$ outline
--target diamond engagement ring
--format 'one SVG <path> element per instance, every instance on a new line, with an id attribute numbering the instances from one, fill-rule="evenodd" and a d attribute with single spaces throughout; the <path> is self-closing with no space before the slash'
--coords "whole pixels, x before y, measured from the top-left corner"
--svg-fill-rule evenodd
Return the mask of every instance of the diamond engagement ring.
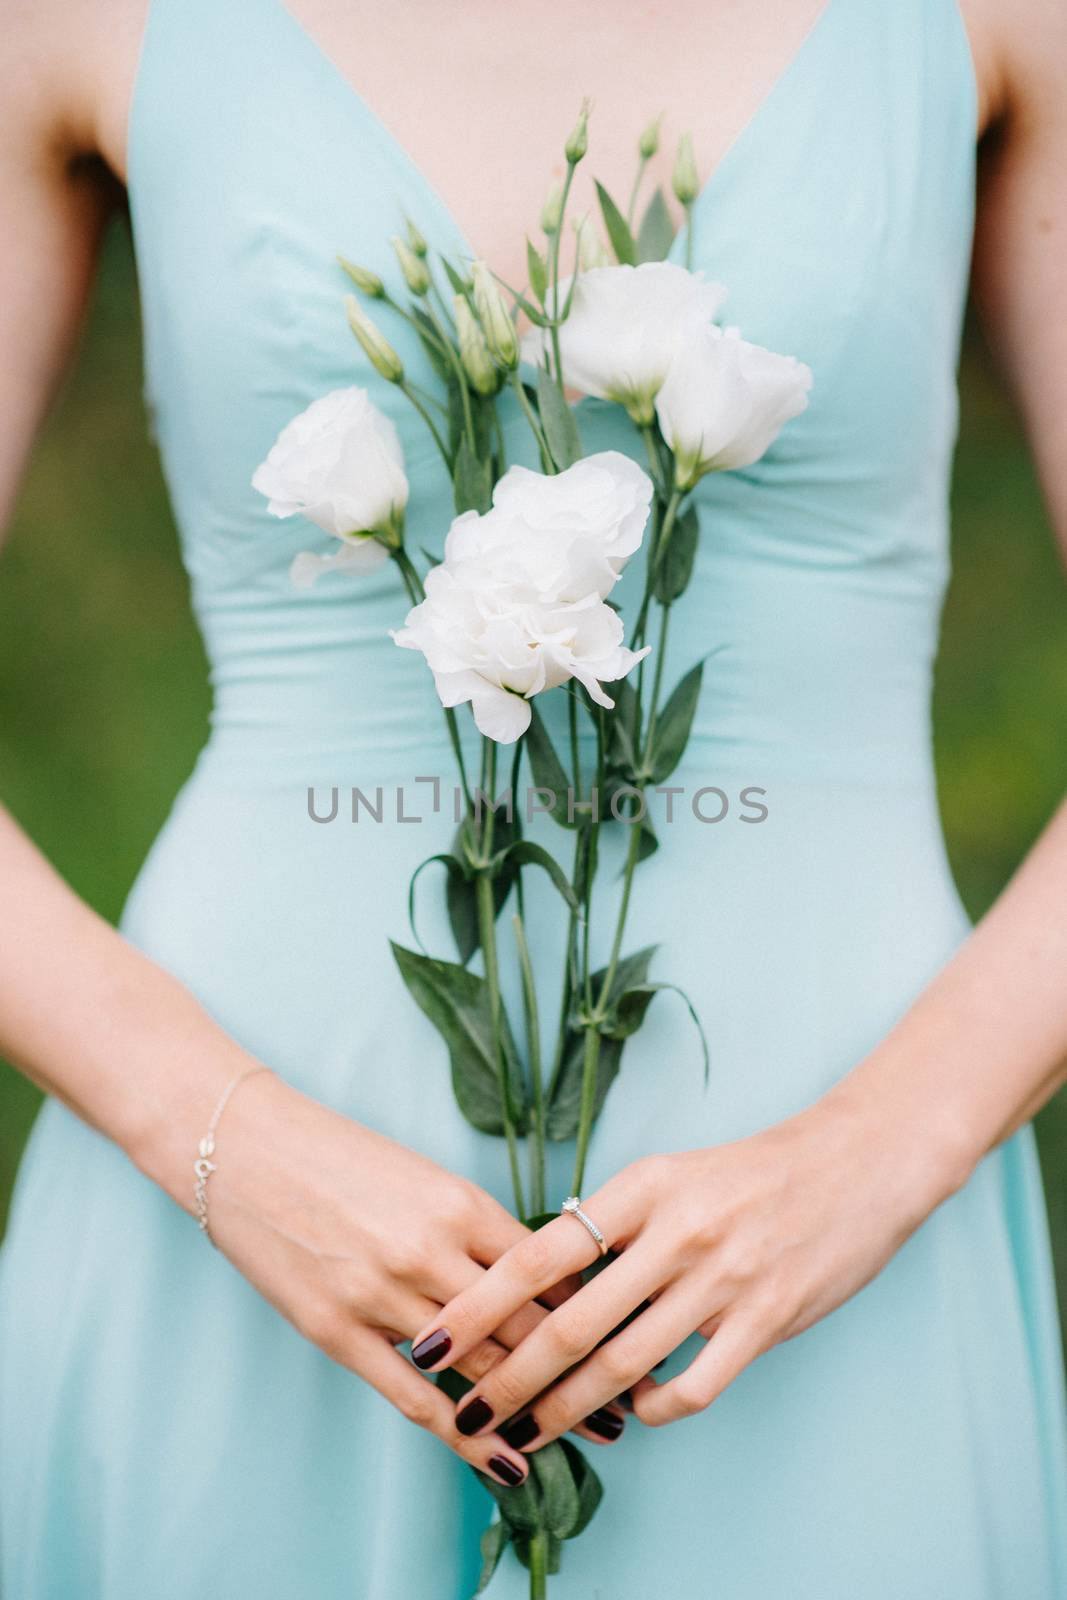
<path id="1" fill-rule="evenodd" d="M 608 1252 L 608 1246 L 602 1232 L 582 1208 L 580 1198 L 576 1196 L 569 1196 L 563 1202 L 561 1208 L 561 1214 L 573 1215 L 588 1231 L 596 1243 L 601 1256 L 606 1256 Z"/>

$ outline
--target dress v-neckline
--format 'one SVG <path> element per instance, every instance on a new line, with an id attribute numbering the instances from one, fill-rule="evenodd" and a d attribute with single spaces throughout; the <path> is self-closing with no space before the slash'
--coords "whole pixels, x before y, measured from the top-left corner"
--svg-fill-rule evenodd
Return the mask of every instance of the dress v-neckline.
<path id="1" fill-rule="evenodd" d="M 420 189 L 466 260 L 480 258 L 451 206 L 414 156 L 403 139 L 392 130 L 336 61 L 292 11 L 285 0 L 267 0 L 279 19 L 327 81 L 344 94 L 366 123 L 386 143 L 395 160 L 401 164 L 416 187 Z M 827 20 L 843 0 L 824 0 L 795 50 L 767 87 L 744 122 L 727 143 L 714 167 L 701 186 L 692 212 L 694 222 L 746 147 L 783 104 L 790 86 L 810 59 L 815 44 L 825 33 Z M 684 231 L 677 234 L 670 252 L 672 258 L 684 247 Z"/>

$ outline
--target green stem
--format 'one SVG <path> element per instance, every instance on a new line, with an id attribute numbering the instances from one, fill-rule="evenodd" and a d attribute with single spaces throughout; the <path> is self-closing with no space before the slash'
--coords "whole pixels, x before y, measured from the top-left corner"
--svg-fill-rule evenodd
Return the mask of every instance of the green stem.
<path id="1" fill-rule="evenodd" d="M 529 1576 L 529 1600 L 545 1600 L 547 1593 L 547 1555 L 546 1536 L 544 1530 L 539 1530 L 531 1536 L 528 1546 Z"/>
<path id="2" fill-rule="evenodd" d="M 555 378 L 562 393 L 564 388 L 559 333 L 559 260 L 568 200 L 575 170 L 575 163 L 568 162 L 560 206 L 559 224 L 551 240 L 550 267 L 550 281 L 552 302 L 551 337 Z"/>
<path id="3" fill-rule="evenodd" d="M 450 474 L 452 470 L 452 462 L 450 454 L 429 412 L 412 385 L 406 380 L 402 379 L 398 386 L 421 417 L 431 434 L 435 444 Z"/>
<path id="4" fill-rule="evenodd" d="M 640 157 L 630 197 L 626 215 L 627 224 L 632 231 L 634 214 L 638 195 L 644 176 L 647 164 L 646 157 Z"/>
<path id="5" fill-rule="evenodd" d="M 545 1124 L 540 1025 L 534 976 L 521 913 L 512 918 L 522 980 L 532 1099 L 533 1126 L 528 1141 L 532 1212 L 539 1215 L 545 1208 Z"/>
<path id="6" fill-rule="evenodd" d="M 497 449 L 497 459 L 495 477 L 498 479 L 503 476 L 507 469 L 507 455 L 505 438 L 498 407 L 494 400 L 490 408 Z"/>
<path id="7" fill-rule="evenodd" d="M 580 1195 L 581 1191 L 589 1142 L 593 1125 L 600 1051 L 600 1035 L 598 1027 L 594 1024 L 585 1026 L 580 1110 L 574 1173 L 571 1189 L 572 1194 Z"/>
<path id="8" fill-rule="evenodd" d="M 517 1214 L 522 1219 L 527 1215 L 519 1165 L 517 1139 L 511 1109 L 507 1071 L 502 1044 L 501 1021 L 501 1000 L 496 935 L 496 910 L 493 898 L 492 881 L 485 865 L 476 876 L 476 895 L 480 941 L 483 953 L 490 1012 L 490 1046 L 499 1090 L 501 1110 Z M 479 853 L 484 864 L 491 858 L 494 816 L 491 802 L 494 798 L 496 746 L 492 740 L 483 741 L 483 789 L 488 798 Z"/>
<path id="9" fill-rule="evenodd" d="M 472 809 L 472 800 L 456 715 L 453 708 L 444 708 L 444 714 L 454 755 L 456 760 L 468 812 Z M 400 547 L 391 551 L 392 558 L 400 571 L 407 592 L 414 605 L 419 604 L 425 597 L 422 583 L 417 571 L 404 549 Z"/>
<path id="10" fill-rule="evenodd" d="M 530 404 L 518 370 L 516 368 L 511 375 L 511 380 L 521 407 L 538 445 L 544 467 L 547 473 L 554 474 L 555 468 L 539 419 Z"/>
<path id="11" fill-rule="evenodd" d="M 571 978 L 574 965 L 578 917 L 576 912 L 572 910 L 569 917 L 567 937 L 565 947 L 564 981 L 562 987 L 560 1009 L 552 1071 L 549 1079 L 548 1096 L 550 1102 L 555 1091 L 562 1068 L 567 1028 L 573 994 Z M 570 880 L 573 886 L 577 876 L 582 842 L 580 829 L 576 829 L 574 856 Z"/>
<path id="12" fill-rule="evenodd" d="M 656 572 L 663 558 L 673 530 L 679 508 L 685 492 L 674 488 L 671 492 L 662 520 L 650 544 L 646 568 L 644 592 L 631 639 L 631 647 L 638 647 L 643 643 L 649 608 L 651 603 Z"/>
<path id="13" fill-rule="evenodd" d="M 693 207 L 691 203 L 685 207 L 685 228 L 686 232 L 685 243 L 685 265 L 687 270 L 692 270 L 693 246 Z"/>
<path id="14" fill-rule="evenodd" d="M 644 744 L 644 757 L 641 766 L 644 770 L 651 753 L 659 707 L 659 699 L 662 683 L 669 622 L 671 608 L 669 604 L 662 604 L 662 611 L 659 643 L 657 648 L 649 716 Z"/>
<path id="15" fill-rule="evenodd" d="M 527 1215 L 519 1165 L 517 1139 L 511 1112 L 509 1090 L 501 1041 L 500 1017 L 501 1009 L 492 882 L 487 872 L 483 870 L 477 874 L 476 889 L 480 939 L 484 957 L 486 982 L 489 989 L 491 1045 L 500 1098 L 501 1112 L 508 1152 L 509 1165 L 517 1214 L 521 1219 Z"/>
<path id="16" fill-rule="evenodd" d="M 453 342 L 443 327 L 431 300 L 426 300 L 426 313 L 431 320 L 444 347 L 445 353 L 458 383 L 464 418 L 464 426 L 472 452 L 477 456 L 477 449 L 470 400 L 465 372 Z"/>

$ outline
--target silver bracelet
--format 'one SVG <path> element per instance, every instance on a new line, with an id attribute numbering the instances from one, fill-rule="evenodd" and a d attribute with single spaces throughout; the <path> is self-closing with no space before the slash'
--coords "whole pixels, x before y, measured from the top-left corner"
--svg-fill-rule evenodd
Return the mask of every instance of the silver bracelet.
<path id="1" fill-rule="evenodd" d="M 211 1160 L 216 1148 L 215 1135 L 221 1116 L 236 1088 L 246 1079 L 258 1072 L 272 1070 L 263 1064 L 246 1069 L 236 1075 L 227 1086 L 219 1100 L 211 1117 L 207 1132 L 198 1145 L 198 1158 L 194 1164 L 196 1179 L 194 1190 L 195 1209 L 198 1226 L 211 1243 L 215 1243 L 208 1226 L 207 1186 L 210 1175 L 216 1170 L 217 1164 Z"/>

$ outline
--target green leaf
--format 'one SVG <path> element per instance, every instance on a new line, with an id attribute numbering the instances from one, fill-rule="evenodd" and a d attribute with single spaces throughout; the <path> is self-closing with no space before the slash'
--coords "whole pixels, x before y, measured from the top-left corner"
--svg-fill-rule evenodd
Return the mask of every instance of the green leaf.
<path id="1" fill-rule="evenodd" d="M 662 604 L 670 604 L 684 592 L 691 579 L 699 533 L 699 520 L 695 505 L 691 505 L 677 517 L 665 550 L 656 561 L 653 574 L 652 589 L 653 597 Z"/>
<path id="2" fill-rule="evenodd" d="M 491 503 L 492 481 L 490 461 L 477 458 L 471 447 L 468 436 L 464 433 L 459 443 L 454 472 L 454 501 L 457 514 L 471 509 L 481 513 L 488 511 Z"/>
<path id="3" fill-rule="evenodd" d="M 449 898 L 449 910 L 451 916 L 451 900 L 453 881 L 457 882 L 461 887 L 469 882 L 469 872 L 462 861 L 450 854 L 438 854 L 426 859 L 417 867 L 410 880 L 408 899 L 408 917 L 412 934 L 421 951 L 426 954 L 426 948 L 417 930 L 415 912 L 415 893 L 417 881 L 426 867 L 435 863 L 445 865 L 448 875 L 446 894 Z M 477 946 L 477 937 L 473 946 L 466 950 L 464 938 L 453 920 L 453 931 L 464 965 Z"/>
<path id="4" fill-rule="evenodd" d="M 567 796 L 570 784 L 535 704 L 531 703 L 531 722 L 524 739 L 535 786 L 553 795 L 553 802 L 547 813 L 563 827 L 572 827 L 576 824 L 568 818 Z"/>
<path id="5" fill-rule="evenodd" d="M 692 1001 L 686 991 L 676 984 L 663 982 L 653 986 L 659 989 L 677 994 L 683 1001 L 696 1028 L 701 1044 L 704 1082 L 706 1086 L 710 1075 L 710 1052 L 706 1034 L 698 1013 Z"/>
<path id="6" fill-rule="evenodd" d="M 473 879 L 460 872 L 450 871 L 446 883 L 446 908 L 460 961 L 465 967 L 479 946 L 479 924 L 476 891 Z"/>
<path id="7" fill-rule="evenodd" d="M 425 312 L 416 307 L 412 307 L 411 314 L 417 328 L 420 341 L 437 376 L 446 384 L 455 383 L 454 372 L 446 352 L 442 350 L 440 337 L 432 321 Z"/>
<path id="8" fill-rule="evenodd" d="M 578 1487 L 567 1456 L 557 1440 L 532 1453 L 529 1458 L 531 1470 L 540 1487 L 544 1526 L 559 1539 L 567 1539 L 577 1525 L 581 1509 Z"/>
<path id="9" fill-rule="evenodd" d="M 609 1020 L 604 1026 L 604 1031 L 610 1038 L 624 1039 L 630 1037 L 641 1025 L 651 1001 L 663 986 L 655 983 L 647 983 L 625 990 L 613 1007 Z"/>
<path id="10" fill-rule="evenodd" d="M 608 192 L 598 181 L 596 187 L 598 198 L 608 237 L 619 264 L 636 265 L 638 260 L 636 244 L 626 220 Z"/>
<path id="11" fill-rule="evenodd" d="M 480 1595 L 487 1589 L 509 1541 L 507 1526 L 502 1520 L 498 1520 L 485 1529 L 481 1535 L 480 1546 L 483 1562 L 481 1573 L 475 1595 Z"/>
<path id="12" fill-rule="evenodd" d="M 507 868 L 516 868 L 526 865 L 540 866 L 547 874 L 556 888 L 571 910 L 577 913 L 579 909 L 578 900 L 568 878 L 553 856 L 543 847 L 533 841 L 519 840 L 494 855 L 492 864 L 494 871 Z"/>
<path id="13" fill-rule="evenodd" d="M 662 783 L 676 768 L 684 752 L 689 736 L 699 697 L 704 664 L 702 660 L 679 681 L 659 716 L 655 730 L 649 764 L 653 783 Z"/>
<path id="14" fill-rule="evenodd" d="M 636 775 L 640 706 L 637 694 L 629 678 L 623 678 L 613 685 L 612 691 L 616 708 L 606 716 L 607 730 L 606 754 L 609 767 L 631 785 Z M 603 805 L 608 805 L 609 796 L 603 796 Z"/>
<path id="15" fill-rule="evenodd" d="M 548 281 L 547 264 L 544 257 L 528 238 L 526 243 L 527 253 L 527 267 L 530 286 L 535 297 L 543 306 L 546 297 Z"/>
<path id="16" fill-rule="evenodd" d="M 561 1067 L 546 1112 L 546 1134 L 552 1140 L 562 1140 L 574 1137 L 579 1124 L 584 1053 L 584 1030 L 573 1015 L 568 1022 Z M 656 946 L 652 945 L 643 948 L 618 963 L 606 1007 L 610 1018 L 623 993 L 644 986 Z M 612 1083 L 620 1070 L 624 1038 L 601 1034 L 594 1100 L 594 1120 L 599 1114 Z M 606 968 L 592 974 L 593 995 L 598 997 L 606 975 Z"/>
<path id="17" fill-rule="evenodd" d="M 471 282 L 456 271 L 446 256 L 441 255 L 439 259 L 454 293 L 465 297 L 469 296 L 471 289 Z"/>
<path id="18" fill-rule="evenodd" d="M 489 990 L 484 978 L 467 970 L 464 966 L 431 958 L 391 942 L 391 947 L 404 982 L 415 1001 L 444 1038 L 450 1056 L 453 1088 L 459 1108 L 470 1123 L 483 1132 L 500 1136 L 504 1130 L 500 1093 L 491 1045 Z M 525 1127 L 525 1098 L 523 1073 L 506 1013 L 501 1007 L 502 1044 L 511 1115 L 518 1132 Z"/>
<path id="19" fill-rule="evenodd" d="M 537 396 L 539 415 L 552 457 L 557 467 L 562 470 L 576 462 L 582 456 L 582 446 L 576 417 L 573 408 L 569 406 L 555 381 L 544 368 L 539 367 L 537 374 Z"/>
<path id="20" fill-rule="evenodd" d="M 560 1072 L 546 1111 L 545 1126 L 546 1136 L 554 1142 L 575 1138 L 579 1127 L 584 1053 L 584 1033 L 568 1030 Z M 600 1113 L 608 1092 L 621 1066 L 623 1041 L 603 1037 L 600 1042 L 594 1102 L 594 1120 Z"/>
<path id="21" fill-rule="evenodd" d="M 579 1516 L 568 1537 L 573 1538 L 581 1534 L 588 1525 L 596 1511 L 603 1496 L 603 1490 L 598 1476 L 586 1457 L 570 1439 L 562 1439 L 558 1442 L 569 1460 L 579 1496 Z"/>
<path id="22" fill-rule="evenodd" d="M 543 1526 L 539 1491 L 532 1472 L 522 1484 L 510 1489 L 477 1469 L 472 1469 L 496 1502 L 502 1519 L 518 1553 L 520 1541 L 539 1531 Z"/>
<path id="23" fill-rule="evenodd" d="M 446 906 L 461 962 L 466 965 L 480 944 L 480 937 L 475 876 L 479 847 L 470 819 L 464 819 L 454 837 L 452 847 L 454 859 L 460 871 L 449 873 L 446 888 Z M 518 877 L 519 863 L 505 863 L 494 875 L 492 885 L 494 913 L 498 917 Z M 494 816 L 494 838 L 502 844 L 500 854 L 521 837 L 521 824 L 513 807 L 511 820 L 503 810 Z"/>
<path id="24" fill-rule="evenodd" d="M 675 234 L 674 225 L 662 189 L 657 186 L 642 217 L 636 241 L 637 262 L 650 262 L 666 260 L 672 245 Z"/>

